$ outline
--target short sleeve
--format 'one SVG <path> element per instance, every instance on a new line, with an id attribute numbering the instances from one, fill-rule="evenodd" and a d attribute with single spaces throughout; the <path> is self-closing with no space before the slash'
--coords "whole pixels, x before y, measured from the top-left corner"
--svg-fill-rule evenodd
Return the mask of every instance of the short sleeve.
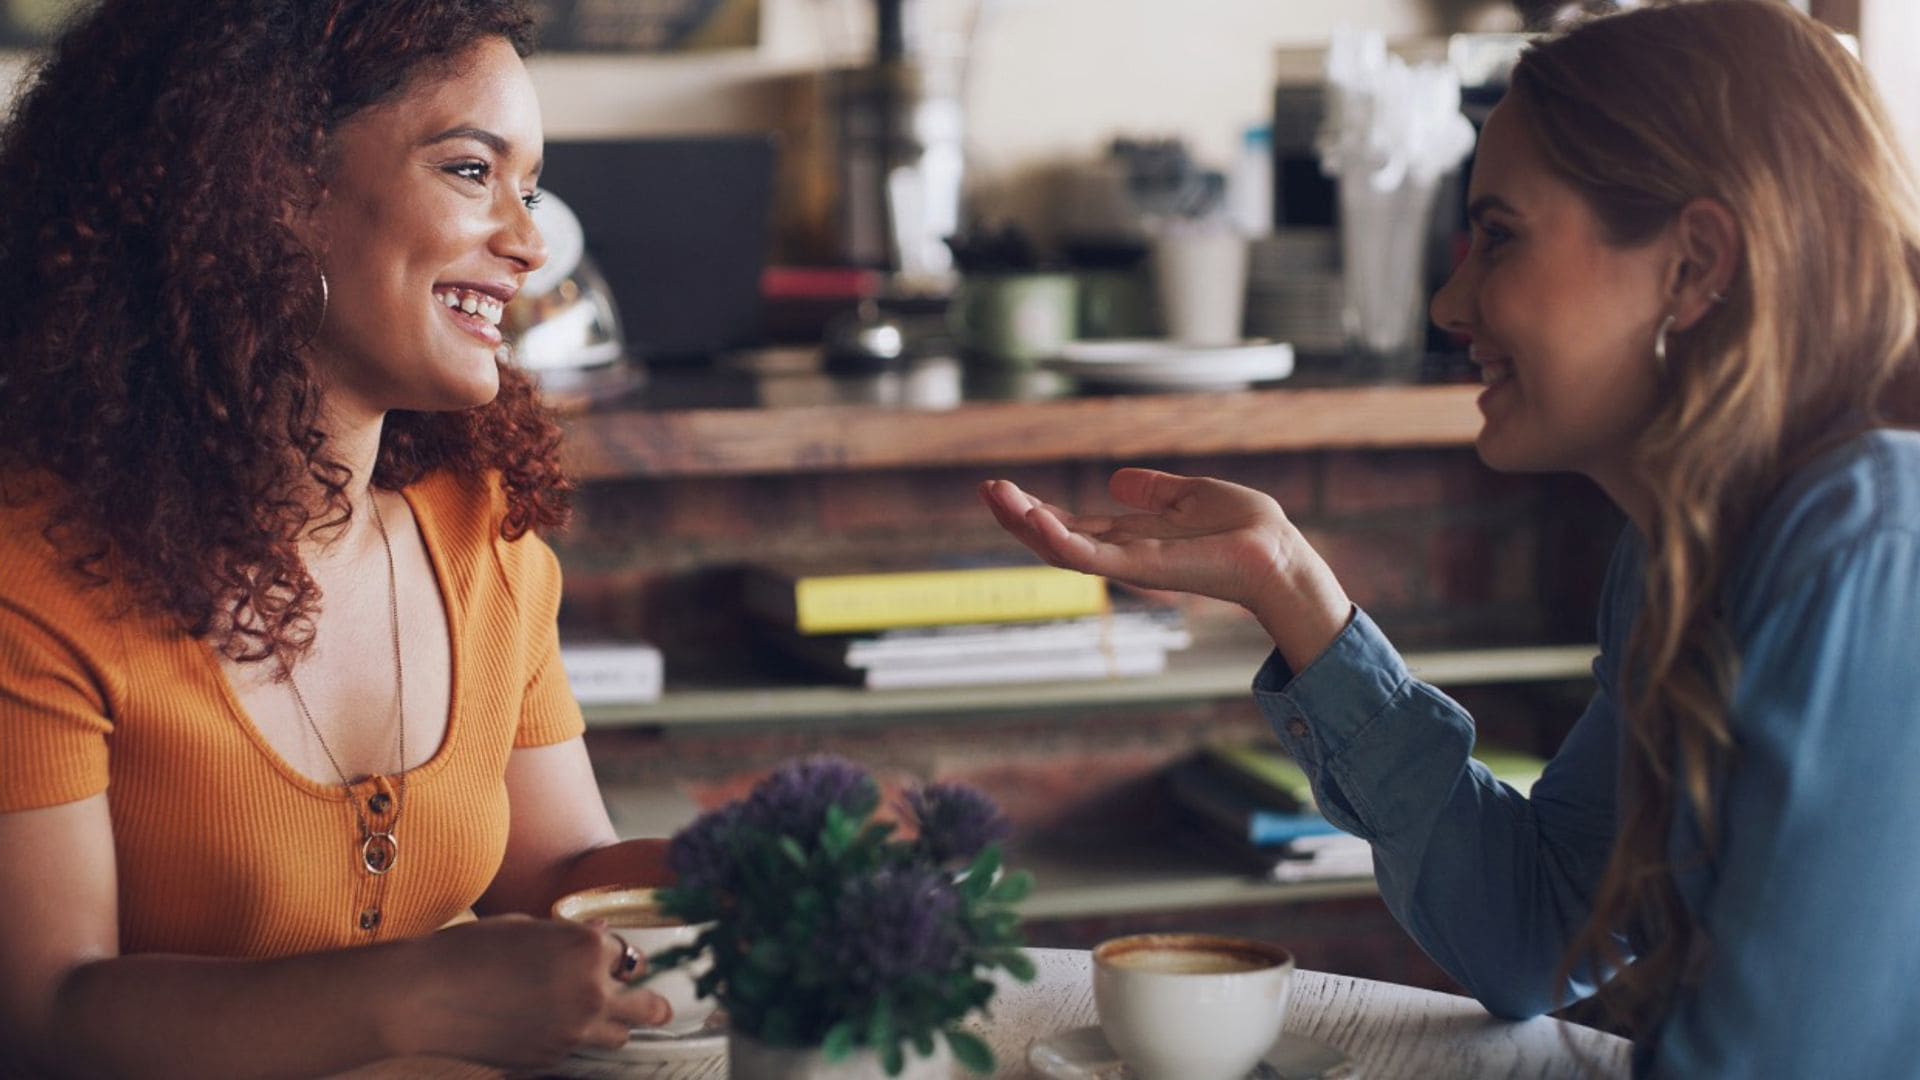
<path id="1" fill-rule="evenodd" d="M 61 631 L 55 621 L 7 597 L 0 597 L 0 813 L 28 810 L 79 800 L 103 792 L 108 786 L 108 736 L 111 730 L 106 697 L 79 641 Z"/>
<path id="2" fill-rule="evenodd" d="M 530 533 L 511 543 L 528 546 L 518 563 L 523 580 L 517 583 L 516 594 L 521 598 L 523 627 L 529 646 L 529 675 L 523 696 L 521 714 L 514 741 L 515 749 L 557 744 L 581 736 L 586 726 L 561 664 L 557 624 L 562 578 L 557 558 L 545 541 Z"/>

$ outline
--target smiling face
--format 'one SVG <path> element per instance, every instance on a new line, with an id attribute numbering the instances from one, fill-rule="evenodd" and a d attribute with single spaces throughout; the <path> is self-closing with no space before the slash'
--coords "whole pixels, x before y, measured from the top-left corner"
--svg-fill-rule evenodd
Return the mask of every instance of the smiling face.
<path id="1" fill-rule="evenodd" d="M 329 408 L 345 419 L 376 416 L 390 409 L 447 410 L 483 405 L 498 392 L 495 354 L 500 346 L 499 313 L 530 271 L 544 263 L 547 252 L 528 211 L 541 163 L 543 138 L 537 100 L 524 65 L 509 42 L 494 37 L 477 43 L 448 65 L 418 78 L 399 95 L 350 117 L 333 134 L 326 172 L 327 196 L 309 223 L 324 254 L 329 293 L 325 319 L 312 344 L 316 369 L 327 386 Z"/>
<path id="2" fill-rule="evenodd" d="M 1511 99 L 1494 109 L 1481 135 L 1469 192 L 1473 234 L 1470 252 L 1431 304 L 1434 322 L 1472 338 L 1471 353 L 1486 386 L 1478 402 L 1485 419 L 1476 446 L 1485 463 L 1503 471 L 1572 471 L 1587 474 L 1620 499 L 1632 446 L 1654 412 L 1659 382 L 1653 351 L 1654 333 L 1669 307 L 1662 285 L 1675 249 L 1666 230 L 1641 246 L 1615 246 L 1590 206 L 1575 188 L 1552 173 L 1540 154 L 1521 106 Z"/>

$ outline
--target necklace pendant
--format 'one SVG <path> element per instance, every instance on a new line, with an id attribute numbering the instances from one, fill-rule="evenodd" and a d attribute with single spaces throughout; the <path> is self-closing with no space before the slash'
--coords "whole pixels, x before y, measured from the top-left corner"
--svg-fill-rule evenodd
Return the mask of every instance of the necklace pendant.
<path id="1" fill-rule="evenodd" d="M 397 860 L 398 841 L 391 832 L 377 831 L 367 835 L 363 841 L 360 852 L 363 864 L 368 873 L 375 876 L 381 876 L 391 871 Z"/>

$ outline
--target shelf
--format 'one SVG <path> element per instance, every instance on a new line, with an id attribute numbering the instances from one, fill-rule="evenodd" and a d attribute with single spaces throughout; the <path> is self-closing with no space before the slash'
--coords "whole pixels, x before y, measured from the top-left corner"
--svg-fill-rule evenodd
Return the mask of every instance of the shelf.
<path id="1" fill-rule="evenodd" d="M 1466 447 L 1481 428 L 1474 385 L 1406 385 L 1258 390 L 1246 392 L 1109 396 L 1018 402 L 980 402 L 938 412 L 864 406 L 810 406 L 773 409 L 725 408 L 662 410 L 613 409 L 567 416 L 563 453 L 573 475 L 583 481 L 628 477 L 693 477 L 949 466 L 1017 465 L 1059 461 L 1346 449 Z"/>
<path id="2" fill-rule="evenodd" d="M 670 689 L 660 701 L 643 705 L 586 707 L 587 726 L 594 729 L 707 725 L 764 725 L 802 722 L 889 719 L 912 716 L 1149 704 L 1243 697 L 1249 694 L 1252 678 L 1267 654 L 1260 649 L 1193 649 L 1172 654 L 1166 674 L 1129 679 L 879 691 L 843 686 L 780 686 Z M 1595 648 L 1586 645 L 1409 653 L 1404 658 L 1416 677 L 1443 686 L 1588 678 Z"/>
<path id="3" fill-rule="evenodd" d="M 1378 895 L 1377 883 L 1371 877 L 1295 882 L 1272 882 L 1224 869 L 1221 860 L 1182 847 L 1164 834 L 1124 838 L 1104 837 L 1067 847 L 1015 847 L 1006 854 L 1006 865 L 1031 872 L 1035 879 L 1035 890 L 1019 907 L 1025 919 L 1072 918 L 1331 899 Z"/>
<path id="4" fill-rule="evenodd" d="M 1019 907 L 1027 919 L 1051 919 L 1370 896 L 1378 892 L 1371 877 L 1278 883 L 1234 872 L 1220 858 L 1182 845 L 1173 834 L 1154 831 L 1133 836 L 1065 837 L 1014 843 L 1006 856 L 1007 865 L 1034 873 L 1035 890 Z M 668 786 L 613 786 L 602 791 L 618 832 L 622 837 L 667 836 L 691 822 L 699 810 L 684 794 Z"/>

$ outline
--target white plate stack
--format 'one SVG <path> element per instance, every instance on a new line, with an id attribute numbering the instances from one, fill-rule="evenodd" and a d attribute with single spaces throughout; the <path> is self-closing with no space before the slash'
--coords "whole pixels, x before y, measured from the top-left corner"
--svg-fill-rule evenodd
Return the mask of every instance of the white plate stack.
<path id="1" fill-rule="evenodd" d="M 1309 356 L 1341 354 L 1345 345 L 1341 318 L 1342 296 L 1338 233 L 1333 227 L 1292 227 L 1255 239 L 1250 247 L 1246 317 L 1246 330 L 1250 336 L 1290 342 L 1298 351 Z"/>

